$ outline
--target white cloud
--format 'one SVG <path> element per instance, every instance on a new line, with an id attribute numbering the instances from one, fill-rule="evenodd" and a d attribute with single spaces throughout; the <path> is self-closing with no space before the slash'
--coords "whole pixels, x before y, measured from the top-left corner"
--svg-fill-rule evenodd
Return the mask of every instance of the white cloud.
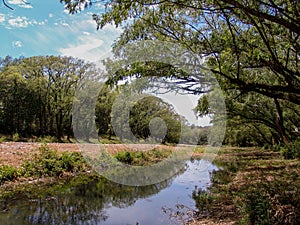
<path id="1" fill-rule="evenodd" d="M 55 16 L 51 13 L 49 13 L 48 17 L 49 15 L 49 18 L 51 18 Z"/>
<path id="2" fill-rule="evenodd" d="M 69 14 L 69 10 L 65 9 L 62 11 L 66 14 Z"/>
<path id="3" fill-rule="evenodd" d="M 104 42 L 96 36 L 93 36 L 93 37 L 85 35 L 86 36 L 81 36 L 78 40 L 78 44 L 72 44 L 65 48 L 62 48 L 58 50 L 62 55 L 67 56 L 71 56 L 87 60 L 88 61 L 97 61 L 101 55 L 101 51 L 99 50 L 102 46 Z"/>
<path id="4" fill-rule="evenodd" d="M 45 21 L 39 21 L 39 22 L 33 19 L 34 20 L 29 21 L 29 24 L 32 25 L 45 25 Z"/>
<path id="5" fill-rule="evenodd" d="M 25 8 L 33 8 L 31 4 L 28 2 L 20 0 L 8 0 L 8 4 L 17 5 L 20 7 Z"/>
<path id="6" fill-rule="evenodd" d="M 105 6 L 103 3 L 96 3 L 92 6 L 94 7 L 98 10 L 105 10 L 106 7 Z"/>
<path id="7" fill-rule="evenodd" d="M 29 23 L 27 18 L 23 16 L 23 17 L 18 16 L 17 18 L 9 19 L 8 21 L 9 25 L 13 26 L 14 27 L 18 27 L 23 28 L 28 27 Z"/>
<path id="8" fill-rule="evenodd" d="M 8 22 L 8 24 L 11 26 L 6 28 L 10 28 L 12 27 L 21 28 L 25 28 L 29 26 L 30 24 L 31 26 L 38 25 L 44 25 L 47 23 L 44 21 L 38 21 L 34 19 L 30 20 L 27 17 L 23 16 L 22 17 L 18 16 L 19 17 L 9 19 Z"/>
<path id="9" fill-rule="evenodd" d="M 75 38 L 69 39 L 71 37 L 68 37 L 67 46 L 59 48 L 57 48 L 58 53 L 67 56 L 71 56 L 86 60 L 92 62 L 96 62 L 100 59 L 107 56 L 111 51 L 111 47 L 113 40 L 119 36 L 122 30 L 113 26 L 107 26 L 102 30 L 97 31 L 95 22 L 90 15 L 83 15 L 80 20 L 75 17 L 72 21 L 68 21 L 69 25 L 68 27 L 64 27 L 62 24 L 65 20 L 58 21 L 56 28 L 56 33 L 62 34 L 65 33 L 72 33 Z"/>
<path id="10" fill-rule="evenodd" d="M 2 23 L 6 20 L 5 15 L 6 14 L 0 14 L 0 23 Z"/>
<path id="11" fill-rule="evenodd" d="M 22 42 L 20 41 L 16 41 L 12 42 L 12 44 L 13 47 L 21 48 L 22 46 Z"/>

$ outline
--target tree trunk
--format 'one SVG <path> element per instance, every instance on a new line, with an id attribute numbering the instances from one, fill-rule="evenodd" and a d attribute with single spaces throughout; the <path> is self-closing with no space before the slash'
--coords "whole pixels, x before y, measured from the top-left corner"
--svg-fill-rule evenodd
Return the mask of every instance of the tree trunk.
<path id="1" fill-rule="evenodd" d="M 276 119 L 275 123 L 277 127 L 282 140 L 284 143 L 284 144 L 288 145 L 290 141 L 287 134 L 286 133 L 283 121 L 283 114 L 282 110 L 280 106 L 280 104 L 277 98 L 274 98 L 274 101 L 276 108 L 277 119 Z"/>

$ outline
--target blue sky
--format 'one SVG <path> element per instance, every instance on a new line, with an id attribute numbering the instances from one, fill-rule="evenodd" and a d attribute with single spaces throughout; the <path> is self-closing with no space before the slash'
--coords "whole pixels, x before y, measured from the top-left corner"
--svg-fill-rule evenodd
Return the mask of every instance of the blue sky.
<path id="1" fill-rule="evenodd" d="M 90 9 L 74 15 L 68 14 L 63 5 L 57 0 L 26 0 L 31 4 L 26 4 L 21 0 L 7 0 L 7 3 L 15 9 L 13 11 L 5 7 L 1 1 L 0 8 L 0 57 L 4 57 L 8 55 L 15 57 L 23 56 L 27 57 L 37 55 L 64 55 L 77 57 L 89 61 L 96 61 L 104 55 L 109 52 L 114 39 L 120 35 L 122 29 L 109 25 L 102 30 L 96 31 L 96 24 L 92 19 L 92 13 L 101 13 L 104 9 L 102 5 L 96 4 Z"/>

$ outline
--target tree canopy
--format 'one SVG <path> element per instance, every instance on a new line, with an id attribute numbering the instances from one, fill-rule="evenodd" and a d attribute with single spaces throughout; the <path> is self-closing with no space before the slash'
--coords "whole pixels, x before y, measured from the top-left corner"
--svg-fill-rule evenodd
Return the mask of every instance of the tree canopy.
<path id="1" fill-rule="evenodd" d="M 297 1 L 247 1 L 237 0 L 233 1 L 223 0 L 179 1 L 170 1 L 145 0 L 141 1 L 104 1 L 106 8 L 105 13 L 92 15 L 100 29 L 110 22 L 118 26 L 123 26 L 125 30 L 113 47 L 117 48 L 132 41 L 149 39 L 154 40 L 166 40 L 179 43 L 186 47 L 190 50 L 206 57 L 207 65 L 212 73 L 219 78 L 226 90 L 235 89 L 245 92 L 256 92 L 274 98 L 281 99 L 300 104 L 299 75 L 299 51 L 300 17 L 299 13 L 300 5 Z M 75 13 L 83 6 L 88 7 L 92 5 L 94 1 L 75 0 L 63 1 L 71 13 Z M 261 72 L 266 76 L 260 76 Z"/>
<path id="2" fill-rule="evenodd" d="M 77 59 L 70 57 L 46 56 L 35 56 L 35 57 L 15 59 L 8 57 L 0 60 L 0 84 L 1 88 L 0 95 L 1 112 L 0 113 L 0 132 L 12 134 L 17 133 L 24 136 L 36 135 L 40 136 L 47 135 L 55 136 L 59 140 L 65 135 L 72 136 L 71 119 L 71 111 L 74 98 L 74 94 L 79 81 L 90 71 L 96 71 L 93 65 L 86 63 L 82 60 Z"/>
<path id="3" fill-rule="evenodd" d="M 199 0 L 195 1 L 177 0 L 145 0 L 137 1 L 127 0 L 125 1 L 101 1 L 106 7 L 105 12 L 92 15 L 99 30 L 108 24 L 123 27 L 124 31 L 114 44 L 114 52 L 118 57 L 118 50 L 128 43 L 144 40 L 157 40 L 178 43 L 204 59 L 203 65 L 206 69 L 203 73 L 216 77 L 224 93 L 227 104 L 229 126 L 235 127 L 239 124 L 247 124 L 258 132 L 251 137 L 258 141 L 264 139 L 273 144 L 282 142 L 287 144 L 298 136 L 299 125 L 298 121 L 300 100 L 299 42 L 300 28 L 300 6 L 299 1 L 267 0 Z M 153 71 L 152 75 L 167 77 L 173 76 L 188 84 L 194 78 L 174 70 L 170 72 L 170 68 L 162 70 L 161 64 L 157 62 L 153 64 L 142 64 L 133 65 L 126 71 L 122 71 L 113 75 L 116 80 L 138 74 L 142 76 L 149 76 L 149 71 Z M 60 0 L 71 13 L 75 13 L 86 7 L 92 7 L 94 1 L 84 0 Z M 202 93 L 203 90 L 196 89 L 192 86 L 188 86 L 193 93 Z M 210 112 L 208 108 L 203 108 L 203 103 L 201 115 Z M 200 106 L 205 100 L 203 95 L 199 100 Z M 193 80 L 196 84 L 198 80 Z"/>

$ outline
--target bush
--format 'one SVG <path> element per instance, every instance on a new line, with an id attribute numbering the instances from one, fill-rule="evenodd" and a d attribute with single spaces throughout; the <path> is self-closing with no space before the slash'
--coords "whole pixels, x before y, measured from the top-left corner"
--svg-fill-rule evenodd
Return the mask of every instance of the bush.
<path id="1" fill-rule="evenodd" d="M 172 152 L 171 150 L 167 149 L 153 149 L 151 150 L 142 152 L 140 151 L 122 151 L 117 153 L 114 157 L 121 162 L 126 164 L 139 166 L 143 166 L 152 164 L 161 161 L 169 156 Z"/>
<path id="2" fill-rule="evenodd" d="M 130 164 L 132 163 L 133 159 L 132 153 L 131 153 L 127 151 L 123 151 L 125 152 L 120 152 L 115 155 L 115 158 L 119 161 L 123 163 Z"/>
<path id="3" fill-rule="evenodd" d="M 75 172 L 84 171 L 84 165 L 85 163 L 83 158 L 81 154 L 77 152 L 63 152 L 61 158 L 60 156 L 61 166 L 64 171 L 71 172 Z"/>
<path id="4" fill-rule="evenodd" d="M 45 144 L 39 148 L 39 154 L 35 154 L 32 160 L 26 161 L 23 165 L 27 176 L 60 176 L 64 172 L 75 172 L 84 171 L 85 164 L 83 158 L 79 153 L 73 152 L 71 153 L 67 152 L 63 152 L 61 156 L 59 156 L 56 150 L 52 150 Z"/>
<path id="5" fill-rule="evenodd" d="M 271 224 L 273 223 L 272 219 L 273 215 L 271 204 L 269 199 L 260 192 L 263 190 L 256 190 L 258 191 L 253 190 L 253 192 L 246 193 L 245 209 L 249 216 L 249 220 L 250 224 Z"/>
<path id="6" fill-rule="evenodd" d="M 6 181 L 10 181 L 16 179 L 19 175 L 19 171 L 15 167 L 8 165 L 0 165 L 0 185 L 4 183 Z"/>
<path id="7" fill-rule="evenodd" d="M 51 143 L 58 142 L 57 138 L 53 136 L 47 135 L 39 138 L 38 139 L 37 141 L 43 143 Z"/>
<path id="8" fill-rule="evenodd" d="M 292 142 L 288 145 L 283 147 L 281 147 L 281 153 L 285 159 L 291 159 L 300 158 L 300 139 L 299 139 Z"/>
<path id="9" fill-rule="evenodd" d="M 50 176 L 57 176 L 61 174 L 62 170 L 59 160 L 59 158 L 56 150 L 51 150 L 48 146 L 44 144 L 39 149 L 39 153 L 34 155 L 33 159 L 24 163 L 23 166 L 26 172 L 26 175 L 31 176 L 38 176 L 40 177 L 45 175 Z"/>
<path id="10" fill-rule="evenodd" d="M 12 140 L 15 142 L 20 141 L 20 135 L 18 133 L 14 133 L 12 136 Z"/>
<path id="11" fill-rule="evenodd" d="M 212 195 L 208 192 L 202 189 L 195 189 L 192 194 L 192 198 L 194 199 L 196 204 L 196 208 L 202 212 L 206 211 L 211 205 L 213 201 L 213 195 Z"/>
<path id="12" fill-rule="evenodd" d="M 3 136 L 1 136 L 0 139 L 0 143 L 6 142 L 7 141 L 7 137 Z"/>

